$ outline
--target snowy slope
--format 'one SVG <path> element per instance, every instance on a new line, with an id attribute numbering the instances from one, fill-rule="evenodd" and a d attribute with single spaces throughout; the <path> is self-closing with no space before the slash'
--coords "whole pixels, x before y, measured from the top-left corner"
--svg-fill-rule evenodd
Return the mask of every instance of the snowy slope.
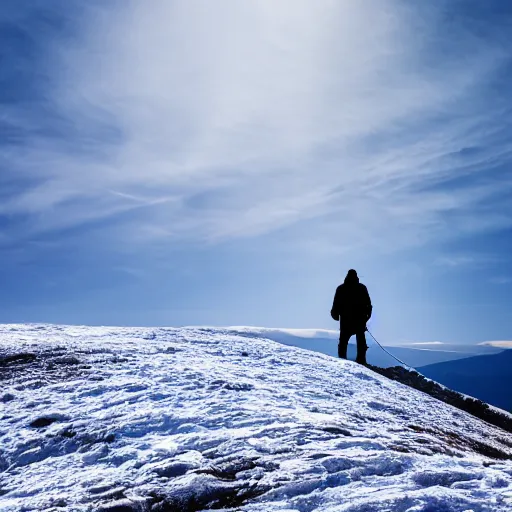
<path id="1" fill-rule="evenodd" d="M 0 326 L 0 349 L 3 355 L 19 355 L 3 361 L 0 371 L 3 386 L 0 395 L 0 510 L 111 510 L 194 511 L 212 508 L 250 511 L 425 512 L 512 511 L 512 436 L 406 386 L 390 381 L 355 363 L 217 329 L 154 329 L 33 326 Z"/>

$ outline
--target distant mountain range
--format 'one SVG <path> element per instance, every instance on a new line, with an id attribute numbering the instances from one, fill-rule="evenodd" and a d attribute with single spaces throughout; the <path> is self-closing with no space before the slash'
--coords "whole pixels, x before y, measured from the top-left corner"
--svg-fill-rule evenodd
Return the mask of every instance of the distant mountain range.
<path id="1" fill-rule="evenodd" d="M 452 389 L 477 398 L 490 404 L 508 411 L 512 411 L 512 349 L 507 349 L 497 354 L 478 356 L 426 365 L 418 368 L 423 375 Z"/>

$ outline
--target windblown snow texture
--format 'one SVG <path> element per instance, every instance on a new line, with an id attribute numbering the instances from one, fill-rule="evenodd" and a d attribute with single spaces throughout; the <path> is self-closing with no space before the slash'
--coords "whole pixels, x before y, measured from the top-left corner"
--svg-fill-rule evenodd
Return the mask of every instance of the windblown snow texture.
<path id="1" fill-rule="evenodd" d="M 503 512 L 512 510 L 512 436 L 440 401 L 379 375 L 355 363 L 219 329 L 147 329 L 34 326 L 2 326 L 0 332 L 2 390 L 0 394 L 0 510 L 149 511 L 228 509 L 240 511 L 433 512 Z"/>

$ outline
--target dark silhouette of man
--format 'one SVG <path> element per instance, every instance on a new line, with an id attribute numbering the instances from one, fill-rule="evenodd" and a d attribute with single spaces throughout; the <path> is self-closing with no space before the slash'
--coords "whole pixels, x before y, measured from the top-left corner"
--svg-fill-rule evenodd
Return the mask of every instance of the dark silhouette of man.
<path id="1" fill-rule="evenodd" d="M 338 349 L 338 354 L 340 358 L 347 359 L 347 348 L 349 340 L 352 335 L 356 335 L 357 345 L 357 355 L 356 362 L 362 364 L 366 364 L 366 354 L 367 348 L 365 336 L 366 326 L 367 321 L 371 318 L 372 306 L 369 294 L 365 285 L 359 282 L 356 270 L 351 269 L 348 272 L 343 284 L 337 287 L 331 311 L 331 315 L 334 320 L 340 322 L 340 335 Z"/>

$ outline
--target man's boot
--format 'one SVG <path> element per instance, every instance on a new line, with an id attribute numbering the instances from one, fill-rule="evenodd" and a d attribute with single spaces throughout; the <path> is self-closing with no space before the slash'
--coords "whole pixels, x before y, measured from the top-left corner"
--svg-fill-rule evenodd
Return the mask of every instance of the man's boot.
<path id="1" fill-rule="evenodd" d="M 363 346 L 358 345 L 357 349 L 357 353 L 356 362 L 363 365 L 367 365 L 366 357 L 366 353 L 368 349 L 368 347 L 366 344 Z"/>
<path id="2" fill-rule="evenodd" d="M 339 358 L 346 359 L 347 359 L 347 350 L 348 342 L 340 341 L 338 345 L 338 354 Z"/>

